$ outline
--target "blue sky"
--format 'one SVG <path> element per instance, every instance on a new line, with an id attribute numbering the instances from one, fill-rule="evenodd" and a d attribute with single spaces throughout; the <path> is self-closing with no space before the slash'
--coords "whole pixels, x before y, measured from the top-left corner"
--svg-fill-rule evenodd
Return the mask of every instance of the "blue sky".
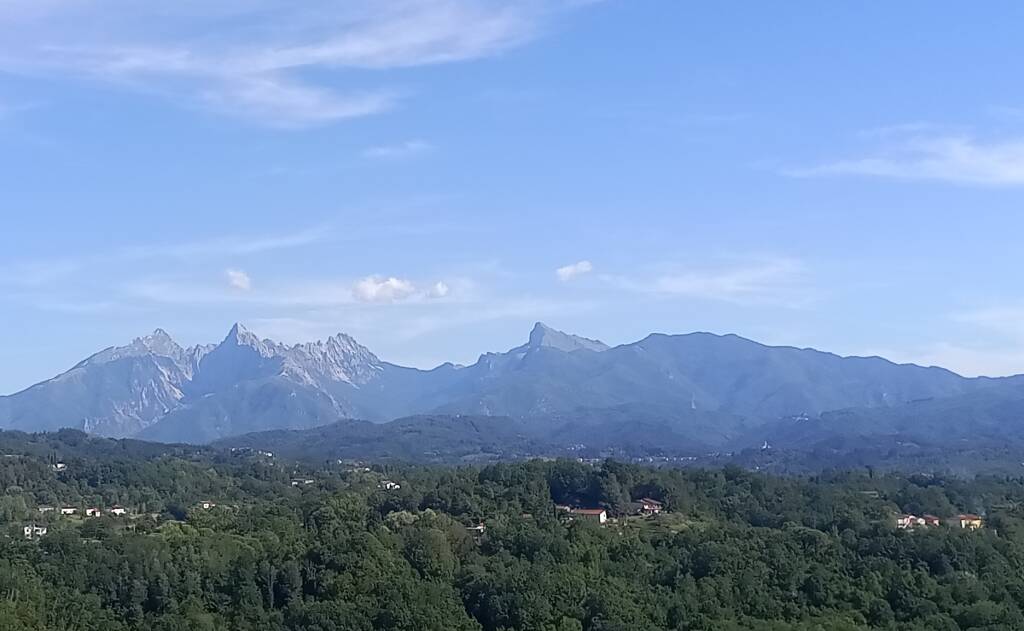
<path id="1" fill-rule="evenodd" d="M 534 320 L 611 343 L 631 342 L 651 332 L 732 331 L 758 340 L 946 366 L 970 375 L 1024 373 L 1024 209 L 1024 85 L 1013 70 L 1021 65 L 1024 5 L 999 1 L 970 12 L 959 3 L 712 3 L 557 0 L 413 0 L 292 3 L 284 0 L 142 3 L 125 0 L 4 0 L 0 10 L 0 393 L 13 391 L 62 371 L 92 352 L 163 326 L 184 344 L 219 340 L 236 319 L 265 336 L 292 343 L 347 331 L 388 361 L 426 367 L 448 360 L 462 362 L 521 343 Z"/>

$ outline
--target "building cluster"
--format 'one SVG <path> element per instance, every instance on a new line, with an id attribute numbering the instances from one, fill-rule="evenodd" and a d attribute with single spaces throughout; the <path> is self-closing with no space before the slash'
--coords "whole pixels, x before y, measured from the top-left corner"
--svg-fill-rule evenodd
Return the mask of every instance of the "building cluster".
<path id="1" fill-rule="evenodd" d="M 575 507 L 556 504 L 555 508 L 557 512 L 570 519 L 577 518 L 594 521 L 600 524 L 604 524 L 609 520 L 607 510 L 602 508 L 597 508 Z M 650 498 L 642 498 L 636 504 L 636 513 L 640 515 L 649 516 L 658 515 L 665 511 L 664 503 Z"/>
<path id="2" fill-rule="evenodd" d="M 912 514 L 900 514 L 896 516 L 896 526 L 900 529 L 908 529 L 938 527 L 944 523 L 947 525 L 963 529 L 969 529 L 973 530 L 982 528 L 984 524 L 982 517 L 972 514 L 960 514 L 944 520 L 936 516 L 927 514 L 916 516 Z"/>
<path id="3" fill-rule="evenodd" d="M 26 525 L 23 530 L 25 538 L 28 539 L 38 538 L 46 535 L 48 531 L 47 526 L 40 526 L 34 524 L 30 525 Z"/>
<path id="4" fill-rule="evenodd" d="M 105 511 L 97 507 L 86 507 L 82 513 L 87 517 L 100 517 L 105 513 L 114 516 L 124 516 L 128 514 L 128 509 L 118 505 L 115 505 Z M 69 506 L 63 506 L 58 509 L 52 506 L 44 506 L 37 507 L 39 514 L 45 514 L 59 511 L 60 516 L 70 516 L 77 515 L 80 511 L 79 507 Z"/>

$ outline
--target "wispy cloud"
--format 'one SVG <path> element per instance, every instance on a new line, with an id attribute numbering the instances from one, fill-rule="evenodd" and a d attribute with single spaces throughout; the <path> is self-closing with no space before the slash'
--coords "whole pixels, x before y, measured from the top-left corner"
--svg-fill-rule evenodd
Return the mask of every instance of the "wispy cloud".
<path id="1" fill-rule="evenodd" d="M 250 291 L 252 288 L 252 282 L 250 276 L 244 271 L 236 269 L 228 269 L 225 273 L 229 287 L 239 291 Z"/>
<path id="2" fill-rule="evenodd" d="M 720 301 L 741 304 L 773 304 L 782 306 L 797 307 L 806 304 L 814 295 L 808 285 L 806 268 L 800 260 L 789 258 L 771 258 L 761 260 L 720 266 L 676 269 L 642 278 L 606 275 L 601 277 L 607 282 L 626 290 L 669 297 L 675 296 Z"/>
<path id="3" fill-rule="evenodd" d="M 556 269 L 555 273 L 559 280 L 566 282 L 583 275 L 590 273 L 593 269 L 592 263 L 588 260 L 582 260 Z"/>
<path id="4" fill-rule="evenodd" d="M 818 177 L 851 175 L 906 180 L 935 180 L 967 185 L 1010 186 L 1024 185 L 1024 136 L 997 140 L 983 140 L 971 135 L 931 131 L 925 126 L 915 125 L 891 130 L 885 136 L 900 136 L 900 138 L 864 156 L 833 161 L 814 166 L 785 170 L 784 174 L 795 177 Z"/>
<path id="5" fill-rule="evenodd" d="M 200 278 L 181 278 L 177 279 L 155 278 L 126 283 L 121 289 L 133 298 L 159 304 L 196 305 L 239 304 L 277 308 L 314 309 L 358 305 L 412 304 L 457 297 L 467 286 L 466 282 L 430 281 L 418 281 L 399 277 L 374 275 L 355 280 L 342 279 L 302 280 L 283 278 L 262 280 L 258 288 L 241 270 L 228 270 L 228 286 L 235 291 L 225 291 L 223 284 Z"/>
<path id="6" fill-rule="evenodd" d="M 44 285 L 63 278 L 77 271 L 81 268 L 80 262 L 69 259 L 57 259 L 48 261 L 37 261 L 0 263 L 0 286 L 9 286 L 32 287 Z"/>
<path id="7" fill-rule="evenodd" d="M 410 158 L 429 152 L 432 148 L 430 144 L 421 140 L 411 140 L 400 143 L 388 145 L 382 145 L 366 148 L 363 153 L 364 157 L 375 159 L 386 159 L 388 160 Z"/>
<path id="8" fill-rule="evenodd" d="M 1000 336 L 1006 340 L 1014 342 L 1024 347 L 1024 304 L 1009 304 L 959 312 L 952 315 L 952 319 L 957 322 L 973 325 L 987 330 Z"/>
<path id="9" fill-rule="evenodd" d="M 993 377 L 1014 375 L 1024 373 L 1024 347 L 1007 347 L 1003 345 L 973 346 L 943 341 L 914 347 L 907 349 L 876 349 L 866 354 L 882 356 L 899 363 L 911 363 L 923 366 L 933 366 L 942 367 L 968 377 L 985 376 Z"/>
<path id="10" fill-rule="evenodd" d="M 292 82 L 277 76 L 261 76 L 227 83 L 203 90 L 201 94 L 204 103 L 221 112 L 231 115 L 238 115 L 261 121 L 271 126 L 284 127 L 300 127 L 381 113 L 393 108 L 399 99 L 397 93 L 388 91 L 362 92 L 342 94 L 313 86 Z"/>
<path id="11" fill-rule="evenodd" d="M 319 227 L 293 232 L 273 234 L 228 235 L 224 236 L 180 242 L 127 247 L 116 250 L 109 255 L 112 259 L 137 259 L 170 258 L 189 259 L 197 257 L 212 256 L 246 255 L 295 248 L 326 240 L 330 235 L 329 228 Z"/>
<path id="12" fill-rule="evenodd" d="M 943 340 L 914 345 L 909 348 L 877 350 L 873 353 L 897 361 L 929 366 L 940 366 L 967 376 L 1004 376 L 1024 373 L 1024 303 L 1011 303 L 961 311 L 950 314 L 946 317 L 963 328 L 958 341 Z"/>
<path id="13" fill-rule="evenodd" d="M 119 248 L 104 253 L 29 261 L 0 262 L 0 285 L 40 285 L 60 279 L 92 265 L 97 265 L 166 258 L 190 260 L 212 256 L 218 257 L 246 255 L 305 246 L 328 238 L 329 231 L 318 228 L 298 232 L 275 235 L 237 235 L 170 243 L 157 243 Z"/>
<path id="14" fill-rule="evenodd" d="M 305 246 L 327 239 L 331 233 L 325 228 L 315 228 L 296 232 L 273 235 L 232 235 L 189 241 L 150 244 L 118 248 L 105 252 L 30 261 L 0 262 L 0 287 L 40 287 L 59 284 L 84 273 L 91 269 L 144 262 L 165 259 L 193 262 L 209 259 L 244 256 Z"/>
<path id="15" fill-rule="evenodd" d="M 16 102 L 4 98 L 0 98 L 0 123 L 19 114 L 40 108 L 41 104 L 36 102 Z"/>
<path id="16" fill-rule="evenodd" d="M 213 3 L 184 0 L 171 5 L 120 0 L 70 0 L 61 3 L 44 0 L 8 0 L 0 17 L 0 70 L 25 74 L 74 77 L 163 94 L 179 100 L 276 125 L 308 125 L 372 114 L 394 107 L 398 97 L 391 87 L 365 87 L 366 76 L 345 71 L 405 68 L 472 60 L 494 55 L 533 39 L 554 13 L 581 6 L 572 0 L 529 0 L 524 2 L 472 0 L 398 0 L 394 2 L 313 0 L 298 4 L 285 0 Z M 334 74 L 329 82 L 317 83 L 311 71 Z M 352 89 L 337 88 L 339 78 L 352 84 Z"/>

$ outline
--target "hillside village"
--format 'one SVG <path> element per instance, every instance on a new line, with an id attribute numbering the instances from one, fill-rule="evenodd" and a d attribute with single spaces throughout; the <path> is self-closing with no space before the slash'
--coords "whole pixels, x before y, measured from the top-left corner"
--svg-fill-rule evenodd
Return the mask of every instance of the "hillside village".
<path id="1" fill-rule="evenodd" d="M 76 494 L 62 497 L 47 493 L 36 497 L 47 497 L 53 503 L 38 503 L 15 525 L 24 539 L 37 539 L 48 536 L 54 529 L 81 528 L 89 522 L 101 522 L 110 528 L 149 533 L 167 523 L 205 522 L 200 513 L 245 510 L 244 503 L 230 493 L 209 493 L 183 498 L 171 504 L 155 505 L 148 502 L 133 502 L 121 494 L 111 494 L 96 486 L 97 493 L 84 493 L 92 484 L 82 487 L 81 475 L 96 476 L 92 467 L 82 471 L 81 461 L 72 458 L 11 453 L 0 462 L 35 469 L 43 476 L 52 476 L 58 484 L 80 489 Z M 315 467 L 277 457 L 269 450 L 235 448 L 222 452 L 195 452 L 188 456 L 192 461 L 261 470 L 261 477 L 279 480 L 294 492 L 321 498 L 342 489 L 365 489 L 367 493 L 406 494 L 408 490 L 399 466 L 340 459 Z M 580 497 L 551 497 L 549 511 L 564 520 L 589 522 L 604 527 L 641 527 L 686 528 L 700 523 L 701 517 L 677 509 L 662 489 L 658 496 L 646 493 L 599 503 L 588 503 Z M 941 526 L 969 530 L 985 529 L 985 520 L 975 513 L 950 511 L 940 517 L 928 512 L 914 513 L 900 511 L 898 504 L 887 519 L 880 511 L 879 523 L 888 523 L 897 530 L 925 530 Z M 499 514 L 481 514 L 466 520 L 465 529 L 480 538 Z M 867 502 L 883 505 L 887 500 L 880 490 L 866 488 L 858 492 Z M 608 461 L 578 459 L 577 465 L 600 472 Z M 560 499 L 576 500 L 561 504 Z"/>
<path id="2" fill-rule="evenodd" d="M 315 462 L 294 461 L 265 450 L 168 449 L 147 444 L 67 436 L 0 436 L 10 457 L 0 459 L 0 555 L 23 560 L 15 573 L 49 568 L 31 581 L 64 581 L 91 594 L 116 616 L 133 621 L 131 630 L 152 628 L 156 616 L 173 616 L 175 611 L 150 598 L 134 606 L 129 586 L 138 585 L 157 595 L 166 583 L 214 616 L 245 592 L 255 595 L 231 615 L 254 616 L 250 622 L 221 628 L 285 628 L 312 631 L 317 627 L 281 624 L 300 607 L 316 608 L 324 597 L 322 578 L 338 571 L 364 572 L 362 564 L 383 554 L 367 571 L 414 590 L 442 584 L 453 595 L 457 615 L 480 615 L 484 631 L 530 631 L 535 625 L 489 622 L 475 605 L 477 593 L 491 599 L 529 589 L 536 575 L 549 577 L 534 600 L 567 581 L 560 568 L 572 568 L 569 579 L 585 603 L 653 598 L 651 611 L 671 610 L 663 580 L 679 581 L 685 594 L 725 584 L 731 596 L 704 615 L 714 616 L 730 602 L 753 614 L 797 594 L 808 604 L 839 578 L 815 584 L 815 576 L 849 575 L 862 562 L 885 568 L 900 584 L 917 585 L 933 567 L 937 573 L 926 580 L 954 581 L 966 571 L 987 571 L 964 563 L 998 557 L 1024 533 L 1024 483 L 1003 478 L 968 480 L 944 477 L 849 474 L 815 478 L 779 477 L 733 468 L 699 470 L 641 466 L 614 461 L 535 460 L 482 466 L 432 467 L 338 459 Z M 79 568 L 66 575 L 50 566 L 70 550 Z M 861 612 L 863 597 L 847 602 L 841 590 L 834 592 L 835 607 Z M 747 575 L 762 576 L 763 591 L 738 588 Z M 25 583 L 23 574 L 4 578 L 11 569 L 0 562 L 0 579 Z M 294 596 L 267 590 L 268 576 Z M 173 560 L 179 569 L 146 561 L 154 557 Z M 641 628 L 672 629 L 674 625 L 643 622 Z M 589 621 L 610 609 L 575 614 Z M 184 577 L 193 571 L 203 574 L 193 587 Z M 408 631 L 437 628 L 422 620 Z M 961 550 L 989 549 L 985 555 L 964 555 Z M 874 589 L 869 581 L 855 588 L 868 595 Z M 429 616 L 437 593 L 423 600 Z M 625 631 L 646 614 L 633 612 Z M 247 591 L 224 592 L 240 581 Z M 447 628 L 478 631 L 479 627 L 452 625 Z M 393 601 L 384 599 L 381 611 L 393 609 Z M 906 566 L 900 558 L 921 558 Z M 898 600 L 886 606 L 900 612 Z"/>

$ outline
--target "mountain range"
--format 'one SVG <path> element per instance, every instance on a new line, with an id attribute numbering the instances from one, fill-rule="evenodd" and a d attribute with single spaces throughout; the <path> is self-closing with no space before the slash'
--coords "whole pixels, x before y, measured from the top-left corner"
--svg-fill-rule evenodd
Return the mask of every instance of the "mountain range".
<path id="1" fill-rule="evenodd" d="M 313 343 L 287 345 L 261 338 L 236 323 L 220 343 L 184 348 L 160 329 L 125 346 L 104 349 L 56 377 L 0 399 L 0 429 L 46 432 L 68 427 L 99 435 L 167 442 L 207 443 L 256 432 L 313 429 L 335 424 L 335 440 L 385 441 L 411 435 L 408 428 L 429 422 L 433 437 L 481 435 L 481 443 L 500 442 L 516 453 L 573 445 L 644 452 L 700 452 L 768 442 L 805 447 L 837 439 L 858 440 L 869 434 L 915 438 L 933 434 L 962 440 L 983 435 L 991 441 L 1024 423 L 1024 378 L 965 378 L 946 369 L 894 363 L 878 357 L 844 357 L 811 349 L 767 346 L 735 335 L 696 333 L 677 335 L 652 334 L 636 342 L 613 347 L 537 323 L 524 344 L 503 352 L 483 354 L 472 366 L 444 364 L 427 371 L 387 363 L 344 333 Z"/>

